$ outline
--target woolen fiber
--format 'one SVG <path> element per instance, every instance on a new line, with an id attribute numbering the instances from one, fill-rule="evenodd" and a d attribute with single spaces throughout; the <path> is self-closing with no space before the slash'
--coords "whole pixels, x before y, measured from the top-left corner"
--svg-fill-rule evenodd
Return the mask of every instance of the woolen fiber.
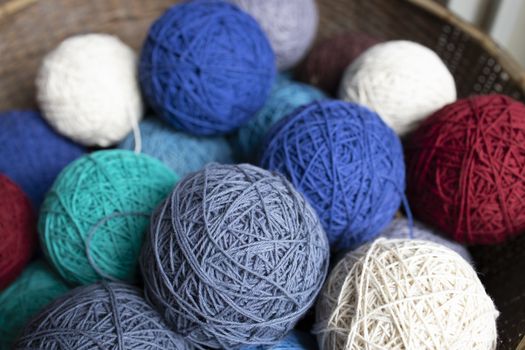
<path id="1" fill-rule="evenodd" d="M 34 318 L 30 322 L 26 327 L 23 334 L 18 340 L 14 350 L 44 349 L 51 350 L 78 349 L 94 349 L 117 350 L 131 349 L 150 350 L 179 350 L 190 349 L 180 337 L 168 329 L 161 317 L 144 299 L 142 293 L 138 288 L 120 283 L 110 283 L 104 282 L 77 288 L 48 306 Z"/>
<path id="2" fill-rule="evenodd" d="M 15 340 L 27 322 L 37 313 L 49 303 L 63 294 L 67 293 L 68 288 L 63 280 L 42 261 L 35 261 L 29 265 L 17 279 L 6 289 L 0 293 L 0 350 L 11 350 Z"/>
<path id="3" fill-rule="evenodd" d="M 152 216 L 152 223 L 141 254 L 141 267 L 144 279 L 146 297 L 163 315 L 172 329 L 197 346 L 229 349 L 249 345 L 274 344 L 284 337 L 313 303 L 327 273 L 329 254 L 328 242 L 314 210 L 285 178 L 251 165 L 224 165 L 212 164 L 180 181 L 173 192 Z"/>
<path id="4" fill-rule="evenodd" d="M 317 322 L 315 329 L 321 350 L 370 350 L 375 349 L 410 350 L 426 349 L 431 350 L 453 349 L 496 350 L 496 319 L 499 314 L 472 267 L 456 253 L 446 247 L 428 241 L 379 239 L 348 254 L 332 271 L 319 298 L 317 306 Z"/>
<path id="5" fill-rule="evenodd" d="M 19 275 L 30 259 L 36 244 L 36 233 L 35 216 L 28 198 L 18 186 L 5 176 L 0 173 L 0 291 L 3 289 Z"/>
<path id="6" fill-rule="evenodd" d="M 20 186 L 29 197 L 37 210 L 40 205 L 45 194 L 52 184 L 59 172 L 69 163 L 83 154 L 84 149 L 56 133 L 42 118 L 39 113 L 32 111 L 11 111 L 0 114 L 0 172 L 7 176 Z"/>
<path id="7" fill-rule="evenodd" d="M 284 174 L 300 192 L 302 192 L 316 210 L 326 231 L 331 247 L 335 251 L 355 247 L 375 237 L 392 219 L 399 206 L 404 194 L 405 182 L 405 171 L 401 144 L 395 133 L 381 120 L 377 114 L 360 105 L 339 101 L 322 101 L 298 109 L 275 125 L 268 134 L 262 147 L 263 152 L 260 164 L 264 168 Z"/>
<path id="8" fill-rule="evenodd" d="M 134 51 L 116 37 L 108 34 L 87 34 L 71 37 L 65 40 L 45 57 L 39 71 L 36 82 L 37 94 L 39 105 L 49 123 L 60 133 L 84 145 L 106 147 L 116 143 L 123 139 L 133 126 L 137 125 L 142 116 L 142 102 L 137 77 L 137 60 Z"/>
<path id="9" fill-rule="evenodd" d="M 475 244 L 489 244 L 501 242 L 508 238 L 522 233 L 525 229 L 525 204 L 522 199 L 525 192 L 525 179 L 520 175 L 525 167 L 525 105 L 506 96 L 494 94 L 486 96 L 478 96 L 460 100 L 438 111 L 422 124 L 407 141 L 408 196 L 417 217 L 443 231 L 458 241 Z"/>
<path id="10" fill-rule="evenodd" d="M 420 121 L 445 105 L 456 100 L 456 89 L 453 77 L 437 54 L 428 48 L 417 43 L 408 41 L 391 41 L 375 45 L 367 50 L 346 69 L 340 87 L 339 95 L 341 99 L 362 104 L 377 112 L 389 126 L 393 128 L 399 135 L 404 135 L 415 128 Z"/>
<path id="11" fill-rule="evenodd" d="M 317 349 L 316 341 L 311 335 L 300 331 L 293 330 L 284 338 L 274 345 L 264 346 L 244 347 L 243 350 L 313 350 Z"/>
<path id="12" fill-rule="evenodd" d="M 295 82 L 281 75 L 276 81 L 269 98 L 261 110 L 246 124 L 239 129 L 235 136 L 235 144 L 241 158 L 245 160 L 252 160 L 257 158 L 257 153 L 266 133 L 267 133 L 273 124 L 282 119 L 298 107 L 305 105 L 317 100 L 321 100 L 325 98 L 324 94 L 315 88 L 301 83 Z"/>
<path id="13" fill-rule="evenodd" d="M 296 73 L 298 79 L 319 88 L 332 96 L 336 96 L 340 82 L 346 68 L 363 52 L 370 47 L 380 42 L 380 40 L 367 34 L 358 32 L 342 32 L 321 41 L 315 45 L 303 61 L 297 68 Z"/>
<path id="14" fill-rule="evenodd" d="M 145 155 L 138 154 L 125 150 L 110 150 L 96 152 L 81 158 L 70 165 L 61 173 L 43 203 L 38 224 L 38 229 L 42 246 L 48 258 L 63 278 L 73 285 L 87 284 L 103 279 L 134 282 L 137 276 L 138 258 L 151 213 L 172 189 L 177 179 L 176 175 L 160 161 Z"/>
<path id="15" fill-rule="evenodd" d="M 255 18 L 265 32 L 276 55 L 277 66 L 279 70 L 286 70 L 296 65 L 304 56 L 312 44 L 316 36 L 319 18 L 318 11 L 315 0 L 266 0 L 262 1 L 258 0 L 230 0 L 243 10 Z"/>
<path id="16" fill-rule="evenodd" d="M 139 124 L 141 136 L 141 152 L 151 156 L 160 160 L 169 167 L 177 174 L 182 177 L 190 173 L 201 169 L 205 165 L 211 162 L 226 163 L 233 163 L 233 152 L 228 142 L 222 137 L 202 137 L 194 136 L 175 130 L 169 125 L 157 119 L 146 119 Z M 130 133 L 118 148 L 133 150 L 136 142 L 134 135 Z"/>
<path id="17" fill-rule="evenodd" d="M 171 7 L 152 25 L 142 50 L 139 73 L 142 88 L 146 98 L 157 114 L 178 129 L 197 135 L 223 134 L 231 131 L 247 121 L 264 103 L 269 94 L 275 75 L 275 57 L 267 39 L 256 21 L 233 5 L 223 1 L 211 0 L 188 1 Z"/>

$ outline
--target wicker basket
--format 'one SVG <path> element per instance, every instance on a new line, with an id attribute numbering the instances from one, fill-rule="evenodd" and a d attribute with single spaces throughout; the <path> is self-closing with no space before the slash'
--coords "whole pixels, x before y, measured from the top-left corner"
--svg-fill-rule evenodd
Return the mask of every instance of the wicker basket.
<path id="1" fill-rule="evenodd" d="M 479 93 L 500 92 L 525 101 L 525 74 L 514 60 L 485 35 L 472 26 L 462 21 L 440 5 L 429 0 L 317 0 L 321 11 L 321 20 L 319 38 L 347 29 L 360 30 L 384 39 L 407 39 L 419 42 L 435 50 L 444 60 L 455 77 L 460 97 Z M 92 32 L 105 32 L 115 34 L 136 49 L 140 47 L 151 21 L 176 1 L 171 0 L 0 0 L 0 110 L 35 107 L 33 82 L 37 68 L 44 54 L 55 46 L 64 38 L 73 34 Z M 477 247 L 472 249 L 480 275 L 502 313 L 499 320 L 500 349 L 516 349 L 525 332 L 525 235 L 508 244 L 489 247 Z"/>

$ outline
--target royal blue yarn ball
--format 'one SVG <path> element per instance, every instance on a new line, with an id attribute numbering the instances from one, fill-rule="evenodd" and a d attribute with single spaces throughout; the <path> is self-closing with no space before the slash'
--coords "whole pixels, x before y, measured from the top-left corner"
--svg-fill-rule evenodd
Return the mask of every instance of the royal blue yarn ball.
<path id="1" fill-rule="evenodd" d="M 285 117 L 294 110 L 299 107 L 310 103 L 317 100 L 325 99 L 326 97 L 321 91 L 309 85 L 293 81 L 284 75 L 280 75 L 276 80 L 269 97 L 262 109 L 258 111 L 252 119 L 238 130 L 235 136 L 235 145 L 241 159 L 248 161 L 256 158 L 262 140 L 273 124 Z"/>
<path id="2" fill-rule="evenodd" d="M 150 118 L 142 121 L 139 126 L 141 135 L 141 152 L 151 156 L 160 160 L 182 177 L 192 172 L 199 170 L 209 163 L 213 162 L 225 164 L 233 163 L 233 157 L 232 150 L 228 142 L 222 136 L 210 137 L 202 137 L 190 135 L 176 130 L 166 123 L 157 119 Z M 131 132 L 119 146 L 119 148 L 133 150 L 136 142 L 134 135 Z"/>
<path id="3" fill-rule="evenodd" d="M 45 194 L 58 174 L 65 166 L 85 152 L 84 148 L 56 133 L 44 120 L 39 113 L 32 111 L 11 111 L 0 114 L 0 173 L 4 173 L 20 186 L 30 198 L 35 207 L 39 207 Z"/>
<path id="4" fill-rule="evenodd" d="M 177 128 L 192 134 L 201 135 L 223 134 L 231 131 L 247 121 L 265 102 L 269 94 L 276 71 L 274 54 L 268 41 L 256 21 L 233 5 L 223 1 L 213 0 L 195 0 L 173 6 L 156 21 L 151 28 L 142 50 L 139 69 L 139 76 L 144 95 L 157 114 Z"/>
<path id="5" fill-rule="evenodd" d="M 355 247 L 374 238 L 392 219 L 399 206 L 404 194 L 405 184 L 405 169 L 401 144 L 399 138 L 381 119 L 375 112 L 357 104 L 329 100 L 313 103 L 295 111 L 272 128 L 265 139 L 260 164 L 264 168 L 282 173 L 306 196 L 319 215 L 334 251 Z"/>
<path id="6" fill-rule="evenodd" d="M 241 350 L 313 350 L 317 349 L 316 340 L 309 334 L 300 331 L 292 330 L 287 336 L 277 343 L 273 345 L 265 346 L 260 346 L 246 347 Z"/>

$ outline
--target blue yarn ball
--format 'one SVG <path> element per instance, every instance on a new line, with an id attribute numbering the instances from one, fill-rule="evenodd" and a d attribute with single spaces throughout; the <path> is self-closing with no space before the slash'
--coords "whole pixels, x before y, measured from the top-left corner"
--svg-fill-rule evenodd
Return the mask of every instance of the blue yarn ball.
<path id="1" fill-rule="evenodd" d="M 20 186 L 29 197 L 35 207 L 39 207 L 45 194 L 60 171 L 68 164 L 85 152 L 84 148 L 56 133 L 44 120 L 39 113 L 32 111 L 11 111 L 0 114 L 0 173 L 4 173 Z"/>
<path id="2" fill-rule="evenodd" d="M 255 158 L 265 134 L 267 133 L 273 124 L 285 117 L 294 110 L 299 107 L 310 103 L 317 100 L 325 99 L 326 97 L 321 91 L 311 86 L 302 83 L 294 82 L 282 74 L 276 81 L 269 97 L 262 109 L 246 124 L 239 129 L 235 136 L 235 144 L 240 157 L 245 160 L 250 160 Z"/>
<path id="3" fill-rule="evenodd" d="M 180 176 L 184 176 L 190 173 L 201 169 L 208 163 L 214 162 L 226 164 L 233 163 L 233 157 L 231 148 L 228 142 L 222 137 L 200 137 L 187 134 L 183 132 L 177 131 L 167 124 L 157 119 L 146 119 L 139 124 L 142 144 L 141 152 L 151 156 L 160 160 L 173 170 Z M 135 145 L 135 139 L 133 133 L 130 133 L 118 148 L 134 150 Z"/>
<path id="4" fill-rule="evenodd" d="M 339 101 L 316 102 L 295 111 L 272 128 L 264 142 L 263 153 L 260 163 L 262 167 L 282 173 L 306 196 L 319 215 L 334 251 L 355 247 L 374 238 L 391 221 L 401 202 L 405 187 L 405 169 L 401 144 L 399 138 L 381 119 L 375 112 L 356 104 Z"/>
<path id="5" fill-rule="evenodd" d="M 317 344 L 315 339 L 309 334 L 294 330 L 287 335 L 287 336 L 277 343 L 273 345 L 267 346 L 262 346 L 246 347 L 242 350 L 313 350 L 317 349 Z"/>
<path id="6" fill-rule="evenodd" d="M 256 21 L 233 5 L 223 1 L 211 0 L 196 0 L 173 6 L 156 21 L 151 28 L 142 50 L 139 67 L 139 77 L 145 97 L 160 116 L 178 129 L 197 135 L 223 134 L 231 131 L 247 121 L 264 103 L 269 94 L 276 72 L 275 57 L 268 41 Z"/>

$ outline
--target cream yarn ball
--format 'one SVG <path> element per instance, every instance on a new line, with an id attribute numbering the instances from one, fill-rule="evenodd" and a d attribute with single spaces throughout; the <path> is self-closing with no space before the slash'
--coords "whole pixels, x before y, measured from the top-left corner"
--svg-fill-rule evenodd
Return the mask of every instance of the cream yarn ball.
<path id="1" fill-rule="evenodd" d="M 340 86 L 339 97 L 344 100 L 361 104 L 375 110 L 390 127 L 400 135 L 404 135 L 416 127 L 420 121 L 442 107 L 456 100 L 456 89 L 453 77 L 443 62 L 435 52 L 425 46 L 409 41 L 390 41 L 375 45 L 367 50 L 346 69 Z"/>
<path id="2" fill-rule="evenodd" d="M 36 80 L 37 98 L 41 109 L 48 122 L 60 133 L 84 145 L 107 147 L 123 139 L 142 118 L 142 102 L 137 77 L 137 60 L 134 51 L 115 36 L 104 34 L 87 34 L 68 38 L 44 58 Z"/>
<path id="3" fill-rule="evenodd" d="M 445 247 L 432 242 L 403 239 L 379 239 L 346 255 L 337 265 L 326 282 L 317 304 L 317 322 L 315 329 L 321 350 L 370 350 L 374 349 L 433 350 L 450 350 L 454 349 L 487 350 L 496 349 L 496 319 L 499 314 L 472 267 L 456 253 Z"/>

